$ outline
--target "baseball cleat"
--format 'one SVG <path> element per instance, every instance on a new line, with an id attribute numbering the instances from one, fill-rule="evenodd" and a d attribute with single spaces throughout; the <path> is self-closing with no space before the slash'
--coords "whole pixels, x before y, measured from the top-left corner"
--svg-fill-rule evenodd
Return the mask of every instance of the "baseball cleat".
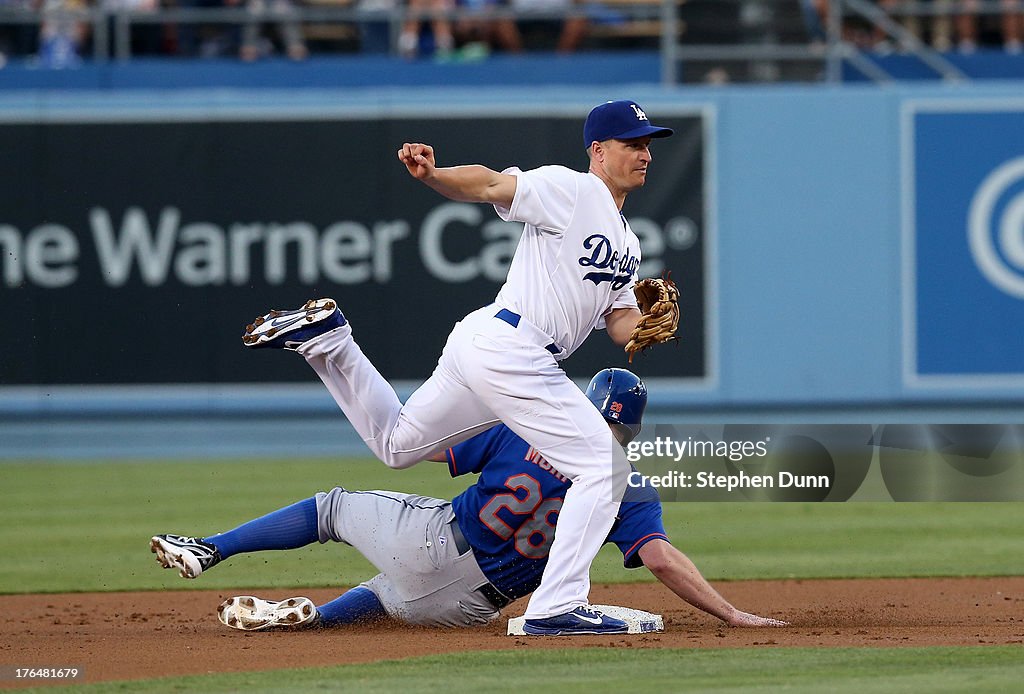
<path id="1" fill-rule="evenodd" d="M 628 633 L 628 626 L 626 622 L 607 615 L 589 606 L 584 605 L 564 614 L 542 619 L 527 619 L 522 627 L 525 634 L 530 635 L 548 636 L 601 634 L 613 634 Z"/>
<path id="2" fill-rule="evenodd" d="M 315 626 L 319 619 L 319 614 L 311 600 L 304 597 L 290 598 L 280 602 L 268 601 L 252 596 L 237 596 L 226 600 L 218 607 L 218 617 L 220 622 L 231 628 L 248 631 L 285 627 L 290 628 Z"/>
<path id="3" fill-rule="evenodd" d="M 326 298 L 307 301 L 300 309 L 286 311 L 274 310 L 257 318 L 245 328 L 242 339 L 245 346 L 253 348 L 277 348 L 295 351 L 305 342 L 346 325 L 347 321 L 334 300 Z"/>
<path id="4" fill-rule="evenodd" d="M 219 563 L 222 559 L 216 547 L 210 543 L 194 538 L 171 534 L 152 536 L 150 544 L 151 552 L 157 554 L 157 561 L 165 568 L 177 568 L 182 578 L 196 578 L 204 571 Z"/>

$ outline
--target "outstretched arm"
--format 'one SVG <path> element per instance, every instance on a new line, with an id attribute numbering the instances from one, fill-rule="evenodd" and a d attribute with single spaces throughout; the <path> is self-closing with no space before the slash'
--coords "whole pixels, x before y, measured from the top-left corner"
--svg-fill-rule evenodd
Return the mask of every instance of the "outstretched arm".
<path id="1" fill-rule="evenodd" d="M 440 168 L 436 167 L 433 148 L 429 145 L 420 143 L 405 143 L 398 152 L 398 157 L 411 175 L 449 199 L 461 202 L 474 202 L 495 204 L 509 209 L 515 195 L 517 180 L 515 176 L 499 173 L 481 165 L 469 165 Z"/>
<path id="2" fill-rule="evenodd" d="M 720 619 L 733 626 L 753 627 L 758 626 L 787 626 L 788 622 L 759 616 L 741 611 L 734 607 L 709 584 L 689 558 L 668 542 L 660 539 L 650 541 L 638 550 L 638 554 L 650 571 L 664 584 L 687 603 Z"/>

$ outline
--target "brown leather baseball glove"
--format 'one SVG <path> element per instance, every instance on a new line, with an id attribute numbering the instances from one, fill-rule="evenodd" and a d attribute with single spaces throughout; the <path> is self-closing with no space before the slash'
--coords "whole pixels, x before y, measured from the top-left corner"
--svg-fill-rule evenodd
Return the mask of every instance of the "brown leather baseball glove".
<path id="1" fill-rule="evenodd" d="M 679 292 L 675 283 L 667 276 L 663 278 L 649 278 L 641 280 L 635 285 L 634 290 L 640 312 L 642 316 L 624 349 L 628 353 L 630 364 L 634 354 L 655 344 L 678 340 L 676 333 L 680 316 L 678 303 Z"/>

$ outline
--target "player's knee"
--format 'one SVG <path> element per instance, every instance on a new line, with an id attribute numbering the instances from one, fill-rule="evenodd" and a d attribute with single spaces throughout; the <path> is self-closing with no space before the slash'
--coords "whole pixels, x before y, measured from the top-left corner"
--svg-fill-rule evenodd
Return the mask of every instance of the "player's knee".
<path id="1" fill-rule="evenodd" d="M 414 466 L 423 459 L 422 455 L 418 453 L 409 454 L 408 452 L 399 452 L 387 451 L 382 458 L 382 462 L 391 469 L 405 469 Z"/>
<path id="2" fill-rule="evenodd" d="M 342 528 L 340 527 L 341 509 L 348 491 L 341 487 L 336 487 L 328 492 L 320 492 L 316 494 L 318 538 L 320 543 L 325 543 L 329 541 L 344 542 Z"/>
<path id="3" fill-rule="evenodd" d="M 385 465 L 394 469 L 403 469 L 411 467 L 423 460 L 433 452 L 424 448 L 419 436 L 408 428 L 400 426 L 403 420 L 399 419 L 398 423 L 389 436 L 381 458 Z"/>

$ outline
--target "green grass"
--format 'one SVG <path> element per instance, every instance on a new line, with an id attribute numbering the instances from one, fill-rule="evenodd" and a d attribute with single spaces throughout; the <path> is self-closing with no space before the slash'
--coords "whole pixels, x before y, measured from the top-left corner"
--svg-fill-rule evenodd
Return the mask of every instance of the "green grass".
<path id="1" fill-rule="evenodd" d="M 338 484 L 355 489 L 389 489 L 452 498 L 469 480 L 450 480 L 441 465 L 423 464 L 399 473 L 370 460 L 280 460 L 255 462 L 228 461 L 80 463 L 41 462 L 0 464 L 0 593 L 193 588 L 350 586 L 373 575 L 374 569 L 349 546 L 332 545 L 236 557 L 196 581 L 185 581 L 157 567 L 147 547 L 149 536 L 162 531 L 210 535 Z M 83 692 L 276 691 L 451 692 L 494 691 L 514 673 L 516 689 L 524 691 L 850 692 L 854 694 L 914 692 L 1011 691 L 1024 681 L 1024 659 L 1018 646 L 980 648 L 665 650 L 652 649 L 518 650 L 458 654 L 350 666 L 79 685 L 70 689 Z M 1020 503 L 903 503 L 783 504 L 733 503 L 665 503 L 664 512 L 668 534 L 711 579 L 867 576 L 1010 575 L 1019 573 L 1019 534 L 1024 508 Z M 594 581 L 653 580 L 646 570 L 624 571 L 618 551 L 607 546 L 594 565 Z"/>
<path id="2" fill-rule="evenodd" d="M 722 579 L 912 576 L 1019 575 L 1020 536 L 1012 530 L 1024 523 L 1024 504 L 943 502 L 921 503 L 872 502 L 833 504 L 799 503 L 739 503 L 663 504 L 666 526 L 673 541 L 694 560 L 707 576 Z"/>
<path id="3" fill-rule="evenodd" d="M 404 471 L 394 471 L 370 460 L 281 460 L 261 462 L 202 461 L 198 462 L 12 463 L 0 465 L 3 499 L 0 510 L 0 593 L 187 588 L 349 586 L 373 576 L 374 568 L 351 548 L 343 545 L 315 546 L 283 554 L 267 553 L 235 557 L 197 581 L 187 582 L 157 568 L 146 544 L 155 533 L 213 534 L 338 484 L 353 489 L 390 489 L 450 498 L 468 484 L 468 478 L 451 480 L 442 465 L 425 463 Z M 712 579 L 968 575 L 1012 575 L 1020 572 L 1018 529 L 1024 519 L 1024 505 L 1017 503 L 673 503 L 664 504 L 665 524 L 671 538 Z M 593 580 L 600 582 L 654 580 L 645 570 L 624 571 L 617 549 L 607 545 L 594 565 Z"/>
<path id="4" fill-rule="evenodd" d="M 454 483 L 440 464 L 424 464 L 400 473 L 370 461 L 284 460 L 257 463 L 224 461 L 115 463 L 36 463 L 0 465 L 4 502 L 0 507 L 0 550 L 5 558 L 0 564 L 0 593 L 189 588 L 352 585 L 373 575 L 372 566 L 347 545 L 315 546 L 291 552 L 288 558 L 271 554 L 237 557 L 194 583 L 183 581 L 170 571 L 160 571 L 147 547 L 149 536 L 163 532 L 204 535 L 224 531 L 250 519 L 337 485 L 355 489 L 382 488 L 444 496 L 455 493 L 463 483 Z"/>
<path id="5" fill-rule="evenodd" d="M 36 691 L 116 692 L 143 691 L 150 693 L 194 691 L 225 692 L 336 691 L 426 693 L 441 691 L 451 694 L 512 689 L 509 676 L 514 673 L 514 691 L 603 692 L 736 692 L 769 691 L 815 694 L 822 692 L 877 694 L 1017 691 L 1024 678 L 1024 664 L 1019 647 L 940 647 L 896 649 L 791 649 L 639 650 L 596 648 L 568 650 L 474 652 L 348 666 L 98 684 Z"/>

